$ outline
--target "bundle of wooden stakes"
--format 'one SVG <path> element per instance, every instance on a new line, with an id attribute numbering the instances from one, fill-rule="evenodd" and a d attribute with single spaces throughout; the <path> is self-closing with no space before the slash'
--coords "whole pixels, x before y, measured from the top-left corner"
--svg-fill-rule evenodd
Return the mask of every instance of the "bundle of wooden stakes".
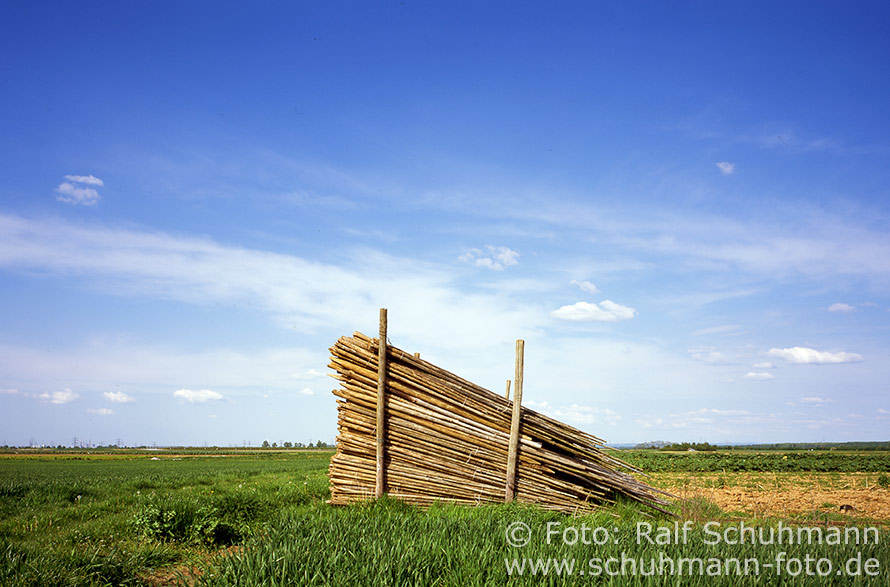
<path id="1" fill-rule="evenodd" d="M 388 495 L 410 503 L 426 506 L 438 501 L 475 504 L 505 501 L 505 483 L 511 427 L 512 402 L 413 355 L 387 345 L 385 364 L 385 487 Z M 612 501 L 619 495 L 666 513 L 668 495 L 632 477 L 636 469 L 607 453 L 601 439 L 524 407 L 522 408 L 515 499 L 571 514 Z M 341 337 L 331 349 L 331 364 L 342 387 L 333 392 L 338 398 L 338 428 L 337 451 L 330 464 L 331 500 L 332 504 L 346 504 L 375 496 L 377 441 L 376 421 L 379 341 L 356 332 L 353 337 Z"/>

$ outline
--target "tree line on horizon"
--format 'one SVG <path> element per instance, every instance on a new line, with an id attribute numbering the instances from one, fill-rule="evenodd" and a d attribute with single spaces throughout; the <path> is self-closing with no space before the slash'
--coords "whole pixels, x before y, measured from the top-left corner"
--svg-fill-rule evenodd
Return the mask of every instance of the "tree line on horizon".
<path id="1" fill-rule="evenodd" d="M 837 442 L 798 443 L 733 444 L 729 445 L 713 445 L 707 442 L 684 442 L 650 441 L 634 445 L 633 450 L 687 451 L 730 451 L 734 450 L 757 451 L 789 451 L 812 450 L 855 450 L 859 451 L 880 450 L 890 450 L 890 441 L 859 441 Z"/>

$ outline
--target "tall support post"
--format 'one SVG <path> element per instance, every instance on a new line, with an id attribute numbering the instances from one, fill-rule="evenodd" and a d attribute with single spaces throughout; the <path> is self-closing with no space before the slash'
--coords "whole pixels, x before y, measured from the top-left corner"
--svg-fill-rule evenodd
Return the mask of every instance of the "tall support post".
<path id="1" fill-rule="evenodd" d="M 378 379 L 377 394 L 376 429 L 376 474 L 375 497 L 379 498 L 383 496 L 386 487 L 385 472 L 385 428 L 386 424 L 385 411 L 386 378 L 387 370 L 387 308 L 381 308 L 379 319 Z"/>
<path id="2" fill-rule="evenodd" d="M 513 402 L 510 439 L 509 443 L 506 478 L 505 501 L 510 502 L 514 500 L 516 491 L 516 480 L 521 419 L 521 407 L 523 387 L 524 357 L 524 340 L 516 340 L 516 349 Z"/>

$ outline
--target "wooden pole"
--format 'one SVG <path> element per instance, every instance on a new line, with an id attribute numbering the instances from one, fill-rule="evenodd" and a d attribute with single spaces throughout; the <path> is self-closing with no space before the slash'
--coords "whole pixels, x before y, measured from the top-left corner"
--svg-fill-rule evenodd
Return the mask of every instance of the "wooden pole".
<path id="1" fill-rule="evenodd" d="M 387 370 L 387 309 L 381 307 L 379 317 L 379 336 L 377 394 L 376 421 L 376 474 L 375 497 L 380 498 L 385 492 L 385 428 L 386 424 L 385 411 L 386 378 Z"/>
<path id="2" fill-rule="evenodd" d="M 511 380 L 506 380 L 506 384 L 505 399 L 509 400 L 510 398 L 510 394 Z"/>
<path id="3" fill-rule="evenodd" d="M 515 374 L 513 378 L 515 382 L 510 436 L 508 453 L 505 494 L 505 501 L 509 502 L 515 499 L 519 441 L 521 418 L 521 406 L 523 386 L 524 356 L 524 340 L 516 340 Z"/>

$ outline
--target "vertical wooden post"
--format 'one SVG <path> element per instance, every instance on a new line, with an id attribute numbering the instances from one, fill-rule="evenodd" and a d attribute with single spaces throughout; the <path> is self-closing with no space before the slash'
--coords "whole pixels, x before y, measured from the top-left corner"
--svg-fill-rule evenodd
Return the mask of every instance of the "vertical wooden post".
<path id="1" fill-rule="evenodd" d="M 378 381 L 377 392 L 376 433 L 376 474 L 375 497 L 380 498 L 385 492 L 385 428 L 386 424 L 385 411 L 385 401 L 387 362 L 387 308 L 381 308 L 379 319 Z"/>
<path id="2" fill-rule="evenodd" d="M 505 399 L 509 400 L 510 398 L 510 394 L 511 380 L 506 380 L 506 382 Z"/>
<path id="3" fill-rule="evenodd" d="M 505 496 L 505 502 L 514 501 L 516 489 L 516 479 L 518 460 L 519 441 L 521 418 L 521 406 L 523 386 L 524 356 L 524 340 L 516 340 L 516 350 L 514 383 L 514 392 L 512 416 L 507 465 Z"/>

